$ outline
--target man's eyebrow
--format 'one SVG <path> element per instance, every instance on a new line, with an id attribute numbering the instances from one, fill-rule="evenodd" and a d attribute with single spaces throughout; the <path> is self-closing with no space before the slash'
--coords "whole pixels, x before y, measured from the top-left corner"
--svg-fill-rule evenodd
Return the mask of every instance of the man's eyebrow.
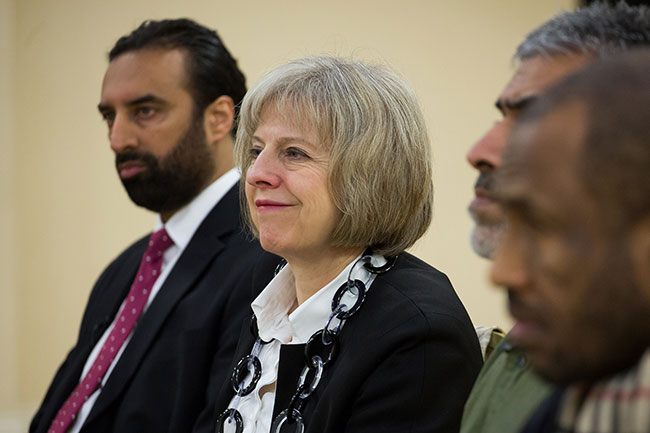
<path id="1" fill-rule="evenodd" d="M 147 94 L 127 102 L 127 105 L 132 106 L 141 104 L 146 103 L 157 102 L 155 103 L 163 102 L 163 99 L 153 94 Z"/>
<path id="2" fill-rule="evenodd" d="M 148 94 L 141 96 L 129 101 L 128 101 L 126 105 L 131 106 L 135 106 L 141 104 L 154 102 L 155 103 L 159 103 L 163 102 L 163 99 L 153 94 Z M 112 109 L 112 107 L 110 104 L 98 103 L 98 110 L 102 113 Z"/>
<path id="3" fill-rule="evenodd" d="M 497 100 L 495 104 L 496 108 L 503 114 L 507 111 L 519 111 L 523 109 L 539 97 L 536 95 L 531 95 L 525 97 L 509 100 L 505 99 L 501 100 Z"/>
<path id="4" fill-rule="evenodd" d="M 111 108 L 112 107 L 108 104 L 99 103 L 97 106 L 98 109 L 100 113 L 104 113 L 110 110 Z"/>

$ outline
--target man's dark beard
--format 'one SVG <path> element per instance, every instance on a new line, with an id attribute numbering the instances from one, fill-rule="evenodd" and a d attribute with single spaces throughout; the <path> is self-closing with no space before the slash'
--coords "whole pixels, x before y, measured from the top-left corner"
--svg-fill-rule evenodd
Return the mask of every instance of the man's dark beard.
<path id="1" fill-rule="evenodd" d="M 207 146 L 202 117 L 194 119 L 185 133 L 167 155 L 161 158 L 157 158 L 150 153 L 146 153 L 135 150 L 128 150 L 116 155 L 116 166 L 124 162 L 134 160 L 141 162 L 145 167 L 143 171 L 130 178 L 121 180 L 129 196 L 134 203 L 157 213 L 174 212 L 186 205 L 207 186 L 215 171 L 215 163 Z"/>

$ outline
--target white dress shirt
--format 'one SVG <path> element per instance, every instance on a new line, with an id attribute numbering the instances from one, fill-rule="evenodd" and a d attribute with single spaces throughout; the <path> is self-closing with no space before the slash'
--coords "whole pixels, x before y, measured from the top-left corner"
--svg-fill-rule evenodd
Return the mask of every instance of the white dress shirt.
<path id="1" fill-rule="evenodd" d="M 154 228 L 154 232 L 164 226 L 168 234 L 174 243 L 164 252 L 161 272 L 152 289 L 142 314 L 144 314 L 164 283 L 169 274 L 201 223 L 212 209 L 238 181 L 240 176 L 236 169 L 231 169 L 207 187 L 188 204 L 178 211 L 163 225 L 159 214 Z M 68 433 L 78 433 L 90 412 L 101 391 L 130 340 L 131 335 L 129 335 L 114 359 L 103 378 L 100 386 L 88 399 L 81 408 L 73 424 Z M 80 379 L 81 381 L 93 364 L 123 307 L 123 303 L 112 323 L 106 330 L 90 354 L 84 366 Z"/>
<path id="2" fill-rule="evenodd" d="M 237 409 L 242 416 L 244 426 L 243 433 L 269 433 L 271 426 L 281 344 L 305 344 L 315 332 L 324 328 L 332 312 L 331 307 L 332 300 L 339 287 L 347 281 L 348 277 L 362 281 L 368 290 L 376 275 L 367 271 L 360 261 L 357 265 L 358 256 L 334 279 L 299 306 L 290 315 L 289 312 L 296 302 L 295 280 L 290 266 L 286 265 L 271 281 L 252 303 L 252 309 L 256 317 L 260 339 L 270 342 L 262 345 L 258 357 L 261 363 L 261 376 L 254 390 L 249 394 L 240 398 L 236 396 L 231 400 L 229 408 Z M 354 304 L 356 297 L 347 291 L 340 301 L 350 307 Z M 381 266 L 387 262 L 382 256 L 372 256 L 371 263 L 375 266 Z M 334 319 L 334 325 L 339 320 Z M 261 394 L 262 387 L 265 392 Z"/>

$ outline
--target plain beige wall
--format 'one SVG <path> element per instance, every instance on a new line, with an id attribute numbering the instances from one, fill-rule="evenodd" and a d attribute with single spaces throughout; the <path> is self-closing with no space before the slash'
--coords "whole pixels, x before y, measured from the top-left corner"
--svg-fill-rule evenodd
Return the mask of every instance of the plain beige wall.
<path id="1" fill-rule="evenodd" d="M 0 430 L 2 426 L 2 410 L 14 404 L 17 393 L 17 322 L 16 259 L 15 255 L 16 247 L 15 229 L 16 225 L 15 184 L 14 120 L 13 111 L 14 53 L 13 35 L 14 27 L 13 1 L 9 0 L 0 0 L 0 198 L 0 343 Z"/>
<path id="2" fill-rule="evenodd" d="M 190 0 L 182 2 L 155 0 L 67 0 L 59 3 L 45 0 L 0 0 L 0 30 L 2 61 L 0 92 L 2 210 L 0 224 L 4 249 L 0 261 L 2 276 L 2 323 L 17 331 L 2 335 L 3 352 L 0 381 L 3 385 L 0 403 L 4 409 L 23 408 L 33 409 L 40 401 L 56 369 L 75 340 L 83 308 L 93 283 L 107 263 L 132 241 L 152 228 L 154 215 L 133 206 L 117 180 L 104 128 L 96 109 L 108 51 L 117 37 L 131 30 L 145 18 L 189 16 L 218 30 L 252 85 L 266 69 L 291 58 L 312 54 L 352 55 L 356 58 L 391 64 L 416 89 L 430 128 L 434 151 L 436 195 L 435 222 L 414 251 L 448 274 L 476 324 L 509 324 L 501 292 L 489 288 L 486 278 L 488 264 L 471 253 L 467 238 L 472 225 L 466 211 L 476 176 L 463 159 L 467 149 L 498 117 L 493 101 L 514 70 L 510 59 L 515 47 L 528 31 L 562 9 L 572 8 L 571 0 L 418 1 L 348 0 L 313 1 L 297 0 L 256 1 Z"/>

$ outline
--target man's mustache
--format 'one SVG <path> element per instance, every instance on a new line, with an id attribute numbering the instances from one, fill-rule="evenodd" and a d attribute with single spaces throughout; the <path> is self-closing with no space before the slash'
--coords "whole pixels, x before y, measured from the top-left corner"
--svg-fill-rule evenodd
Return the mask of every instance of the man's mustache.
<path id="1" fill-rule="evenodd" d="M 150 167 L 154 167 L 157 166 L 157 161 L 155 157 L 149 153 L 146 153 L 134 151 L 127 151 L 120 153 L 115 156 L 115 162 L 116 168 L 119 164 L 131 161 L 139 161 Z"/>
<path id="2" fill-rule="evenodd" d="M 530 305 L 523 301 L 517 293 L 510 290 L 508 290 L 508 306 L 510 314 L 515 317 L 519 319 L 524 318 L 530 320 L 532 319 L 541 322 L 544 320 L 538 309 Z"/>
<path id="3" fill-rule="evenodd" d="M 494 169 L 489 171 L 482 171 L 479 175 L 475 184 L 475 189 L 483 189 L 489 192 L 493 191 L 495 183 L 495 173 Z"/>

